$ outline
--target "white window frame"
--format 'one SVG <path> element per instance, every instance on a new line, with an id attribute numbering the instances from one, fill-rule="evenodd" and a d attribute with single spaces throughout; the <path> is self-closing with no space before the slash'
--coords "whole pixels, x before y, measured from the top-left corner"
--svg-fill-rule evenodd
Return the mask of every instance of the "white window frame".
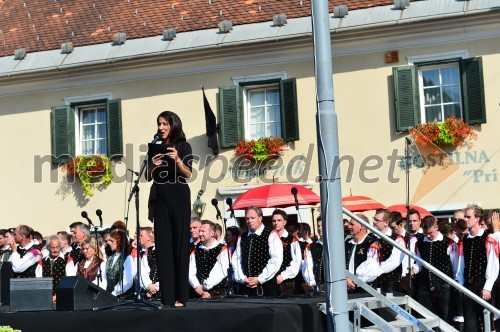
<path id="1" fill-rule="evenodd" d="M 251 116 L 250 111 L 251 108 L 249 95 L 252 91 L 277 90 L 279 95 L 279 84 L 275 83 L 276 84 L 271 84 L 251 86 L 247 86 L 243 87 L 243 99 L 244 111 L 245 139 L 251 139 L 250 132 L 251 134 L 251 125 L 250 120 Z M 266 126 L 268 122 L 267 115 L 267 105 L 264 111 L 264 123 Z M 281 128 L 282 123 L 281 114 L 279 114 L 279 123 Z M 261 137 L 253 137 L 253 139 L 258 139 Z M 279 133 L 277 137 L 281 137 L 281 133 Z M 269 137 L 267 134 L 263 137 Z M 282 105 L 278 104 L 280 107 Z"/>
<path id="2" fill-rule="evenodd" d="M 460 76 L 460 70 L 459 65 L 456 61 L 455 63 L 451 62 L 446 64 L 439 64 L 419 67 L 418 70 L 419 89 L 420 103 L 421 123 L 425 123 L 428 122 L 426 118 L 425 105 L 425 97 L 423 79 L 422 75 L 422 71 L 425 70 L 441 69 L 453 67 L 458 70 L 459 87 L 461 90 L 462 82 Z M 462 118 L 464 117 L 463 110 L 463 102 L 462 97 L 460 92 L 459 99 L 458 103 L 460 107 L 460 117 Z M 443 106 L 447 104 L 442 99 L 440 105 L 441 106 L 442 122 L 446 119 L 444 115 Z M 442 89 L 443 85 L 439 85 L 441 98 L 443 97 Z"/>
<path id="3" fill-rule="evenodd" d="M 77 128 L 78 128 L 75 132 L 76 141 L 75 146 L 78 155 L 83 154 L 82 147 L 82 141 L 83 139 L 82 134 L 82 130 L 83 124 L 81 121 L 82 117 L 82 113 L 90 109 L 94 109 L 103 108 L 106 114 L 106 103 L 95 103 L 97 104 L 92 104 L 80 106 L 75 108 L 75 123 Z M 105 140 L 108 141 L 108 133 L 106 132 Z M 107 151 L 100 154 L 107 155 Z M 93 140 L 96 140 L 94 136 Z M 107 117 L 106 122 L 107 124 Z M 96 153 L 91 153 L 94 154 Z"/>

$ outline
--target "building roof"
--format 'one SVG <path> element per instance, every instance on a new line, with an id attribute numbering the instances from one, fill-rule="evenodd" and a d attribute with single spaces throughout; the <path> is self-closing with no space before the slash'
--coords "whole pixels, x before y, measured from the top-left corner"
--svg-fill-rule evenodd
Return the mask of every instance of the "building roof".
<path id="1" fill-rule="evenodd" d="M 85 0 L 23 0 L 0 0 L 0 56 L 12 56 L 15 49 L 25 48 L 28 53 L 60 49 L 62 42 L 72 42 L 75 47 L 106 43 L 110 43 L 112 35 L 118 32 L 125 32 L 128 40 L 161 35 L 165 28 L 174 28 L 178 33 L 216 28 L 221 21 L 230 20 L 234 26 L 246 24 L 272 21 L 274 15 L 284 13 L 289 18 L 310 17 L 311 7 L 311 0 L 188 0 L 180 1 L 122 0 L 107 1 Z M 353 10 L 392 4 L 394 0 L 329 0 L 329 11 L 332 12 L 334 6 L 348 5 L 349 10 Z"/>

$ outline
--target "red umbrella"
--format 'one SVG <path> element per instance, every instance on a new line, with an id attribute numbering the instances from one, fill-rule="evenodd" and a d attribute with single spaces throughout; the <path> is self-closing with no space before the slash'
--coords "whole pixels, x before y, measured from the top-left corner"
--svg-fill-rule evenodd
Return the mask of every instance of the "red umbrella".
<path id="1" fill-rule="evenodd" d="M 292 188 L 297 188 L 297 199 L 299 205 L 314 205 L 320 202 L 320 197 L 312 191 L 300 185 L 294 184 L 289 184 L 273 183 L 273 184 L 257 187 L 249 190 L 242 194 L 233 202 L 233 210 L 245 209 L 251 206 L 256 206 L 260 208 L 273 207 L 287 207 L 295 205 L 295 200 L 293 195 L 291 192 Z"/>
<path id="2" fill-rule="evenodd" d="M 406 204 L 396 204 L 398 205 L 394 205 L 387 207 L 388 210 L 392 212 L 399 212 L 401 213 L 403 218 L 406 218 L 407 211 Z M 423 208 L 419 206 L 414 205 L 410 205 L 410 209 L 413 209 L 419 212 L 421 218 L 422 218 L 428 215 L 432 215 L 430 212 Z"/>
<path id="3" fill-rule="evenodd" d="M 342 206 L 348 210 L 352 212 L 361 212 L 369 210 L 373 210 L 386 207 L 384 205 L 369 197 L 365 196 L 361 196 L 355 195 L 357 196 L 348 196 L 342 198 Z"/>

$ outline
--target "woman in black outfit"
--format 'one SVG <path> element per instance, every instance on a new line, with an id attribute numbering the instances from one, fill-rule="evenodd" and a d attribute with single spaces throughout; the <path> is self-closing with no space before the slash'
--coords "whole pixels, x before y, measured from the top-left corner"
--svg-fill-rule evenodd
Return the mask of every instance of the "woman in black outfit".
<path id="1" fill-rule="evenodd" d="M 190 190 L 186 180 L 192 175 L 192 150 L 190 144 L 186 142 L 180 118 L 174 112 L 164 111 L 157 118 L 158 131 L 161 135 L 161 144 L 168 144 L 166 153 L 157 154 L 149 160 L 147 176 L 148 181 L 154 180 L 150 194 L 150 212 L 153 216 L 156 245 L 156 252 L 162 305 L 167 306 L 184 307 L 188 298 L 189 288 L 188 276 L 189 268 L 189 226 L 191 214 Z"/>

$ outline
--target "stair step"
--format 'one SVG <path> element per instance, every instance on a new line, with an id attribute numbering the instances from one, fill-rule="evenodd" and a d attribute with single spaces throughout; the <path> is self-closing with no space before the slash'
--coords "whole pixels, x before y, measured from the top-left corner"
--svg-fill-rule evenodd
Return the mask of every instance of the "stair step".
<path id="1" fill-rule="evenodd" d="M 367 297 L 365 298 L 360 298 L 352 299 L 348 300 L 349 309 L 352 310 L 352 304 L 355 300 L 356 301 L 363 304 L 367 307 L 371 309 L 376 309 L 386 307 L 386 306 L 383 302 L 378 299 L 374 297 Z M 393 303 L 399 306 L 408 304 L 407 298 L 405 297 L 388 297 Z"/>
<path id="2" fill-rule="evenodd" d="M 416 331 L 418 330 L 417 326 L 416 326 L 407 320 L 403 318 L 399 319 L 397 319 L 387 323 L 397 329 L 403 329 L 410 330 L 412 329 Z M 428 318 L 426 319 L 420 319 L 419 321 L 424 325 L 429 328 L 431 328 L 439 326 L 439 319 L 433 318 Z M 370 326 L 360 329 L 365 332 L 368 332 L 383 331 L 383 330 L 375 326 Z"/>

